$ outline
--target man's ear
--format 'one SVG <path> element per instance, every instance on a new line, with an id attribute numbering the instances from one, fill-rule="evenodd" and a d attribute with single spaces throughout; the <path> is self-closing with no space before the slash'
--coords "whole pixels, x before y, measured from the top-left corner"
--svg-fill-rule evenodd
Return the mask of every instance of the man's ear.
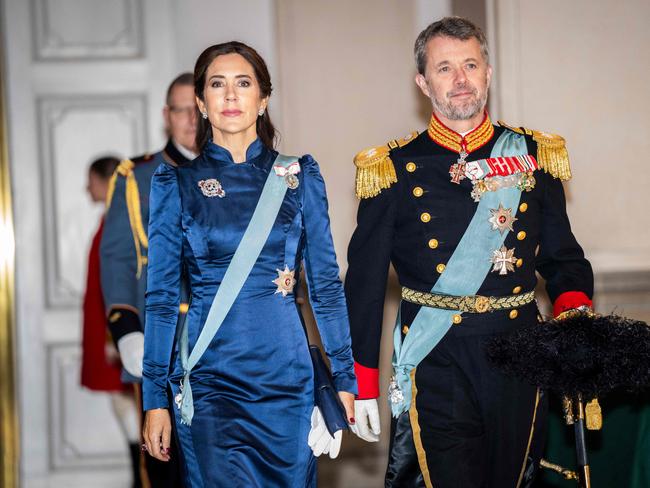
<path id="1" fill-rule="evenodd" d="M 169 132 L 170 124 L 170 110 L 168 105 L 165 105 L 162 110 L 163 118 L 165 125 L 165 130 Z"/>
<path id="2" fill-rule="evenodd" d="M 425 77 L 422 74 L 418 73 L 415 77 L 415 82 L 418 86 L 424 95 L 428 97 L 429 98 L 431 98 L 430 90 Z"/>

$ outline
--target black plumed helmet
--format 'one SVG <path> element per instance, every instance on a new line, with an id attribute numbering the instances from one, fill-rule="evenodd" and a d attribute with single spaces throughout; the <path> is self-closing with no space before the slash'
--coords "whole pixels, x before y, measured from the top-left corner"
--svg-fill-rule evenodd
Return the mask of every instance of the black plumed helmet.
<path id="1" fill-rule="evenodd" d="M 640 391 L 650 386 L 650 327 L 644 322 L 613 315 L 604 316 L 582 313 L 576 313 L 562 320 L 553 320 L 520 328 L 508 335 L 491 340 L 487 345 L 488 358 L 498 369 L 541 388 L 554 391 L 564 396 L 575 397 L 579 394 L 586 399 L 602 396 L 613 390 L 622 390 L 632 392 Z"/>

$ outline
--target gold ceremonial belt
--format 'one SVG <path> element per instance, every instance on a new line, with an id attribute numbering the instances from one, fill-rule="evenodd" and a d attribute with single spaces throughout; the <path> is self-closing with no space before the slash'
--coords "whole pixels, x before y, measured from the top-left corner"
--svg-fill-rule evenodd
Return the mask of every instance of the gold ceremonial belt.
<path id="1" fill-rule="evenodd" d="M 463 296 L 455 296 L 438 294 L 413 290 L 407 287 L 402 287 L 402 299 L 411 303 L 442 309 L 455 310 L 471 313 L 483 313 L 509 309 L 520 307 L 534 301 L 534 290 L 521 294 L 499 297 L 489 297 L 477 295 Z"/>

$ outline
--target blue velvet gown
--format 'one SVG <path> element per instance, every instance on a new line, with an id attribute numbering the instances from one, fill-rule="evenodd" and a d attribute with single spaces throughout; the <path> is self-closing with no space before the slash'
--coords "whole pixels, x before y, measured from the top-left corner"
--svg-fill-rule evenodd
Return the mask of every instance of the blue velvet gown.
<path id="1" fill-rule="evenodd" d="M 297 275 L 304 261 L 311 302 L 338 391 L 356 392 L 347 311 L 331 236 L 325 187 L 316 162 L 309 156 L 300 157 L 299 187 L 288 190 L 268 239 L 252 271 L 216 336 L 190 375 L 195 410 L 191 426 L 181 424 L 178 408 L 171 399 L 178 393 L 183 372 L 174 340 L 179 299 L 179 284 L 182 267 L 187 269 L 191 284 L 191 300 L 187 320 L 190 351 L 202 329 L 213 298 L 250 219 L 277 154 L 257 140 L 248 148 L 245 162 L 236 164 L 227 150 L 210 142 L 199 157 L 182 168 L 162 164 L 152 179 L 150 202 L 148 286 L 146 300 L 145 348 L 143 383 L 144 409 L 168 408 L 174 412 L 187 487 L 297 487 L 316 486 L 316 463 L 307 442 L 313 405 L 313 373 L 305 334 L 293 293 L 284 296 L 273 281 L 286 266 Z M 225 194 L 206 196 L 199 185 L 200 180 L 217 179 Z"/>

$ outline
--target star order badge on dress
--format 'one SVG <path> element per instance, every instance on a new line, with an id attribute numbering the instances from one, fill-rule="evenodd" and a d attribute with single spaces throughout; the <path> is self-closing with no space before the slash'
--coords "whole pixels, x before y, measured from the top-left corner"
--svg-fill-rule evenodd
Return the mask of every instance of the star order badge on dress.
<path id="1" fill-rule="evenodd" d="M 277 285 L 277 289 L 274 293 L 282 293 L 283 297 L 285 297 L 289 294 L 293 292 L 293 289 L 296 283 L 295 274 L 295 270 L 290 270 L 286 264 L 284 270 L 276 269 L 278 273 L 278 278 L 272 281 Z"/>

